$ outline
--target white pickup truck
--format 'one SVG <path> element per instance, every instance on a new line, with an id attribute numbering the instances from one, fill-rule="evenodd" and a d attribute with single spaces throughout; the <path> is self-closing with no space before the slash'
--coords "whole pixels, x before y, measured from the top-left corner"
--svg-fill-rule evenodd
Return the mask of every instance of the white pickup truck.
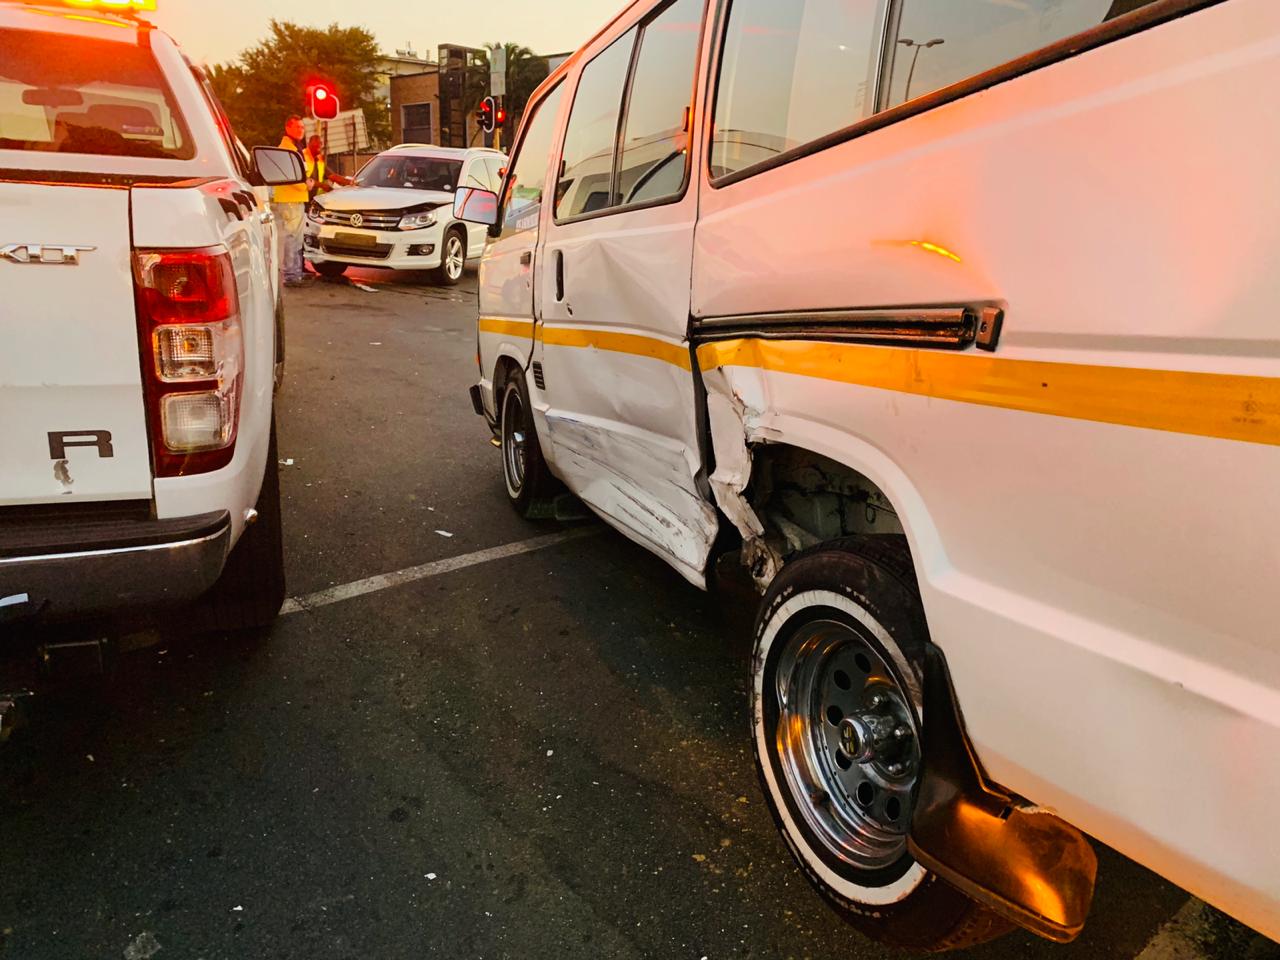
<path id="1" fill-rule="evenodd" d="M 269 185 L 301 181 L 302 160 L 290 151 L 260 148 L 250 153 L 236 139 L 210 87 L 170 38 L 132 15 L 0 1 L 0 485 L 0 654 L 31 624 L 147 614 L 198 600 L 199 617 L 212 629 L 247 629 L 273 620 L 284 596 L 278 485 L 274 449 L 273 394 L 284 367 L 276 231 L 267 205 Z"/>

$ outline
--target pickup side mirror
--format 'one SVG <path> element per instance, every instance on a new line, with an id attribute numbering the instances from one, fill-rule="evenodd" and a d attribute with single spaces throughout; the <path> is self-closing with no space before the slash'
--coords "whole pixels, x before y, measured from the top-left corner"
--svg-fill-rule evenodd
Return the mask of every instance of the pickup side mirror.
<path id="1" fill-rule="evenodd" d="M 497 224 L 499 203 L 497 195 L 491 191 L 475 188 L 462 186 L 455 192 L 454 209 L 454 217 L 462 221 L 480 224 L 492 227 Z"/>
<path id="2" fill-rule="evenodd" d="M 306 182 L 306 171 L 301 157 L 294 151 L 281 148 L 263 147 L 256 147 L 252 150 L 255 168 L 264 185 L 269 186 L 291 185 Z"/>

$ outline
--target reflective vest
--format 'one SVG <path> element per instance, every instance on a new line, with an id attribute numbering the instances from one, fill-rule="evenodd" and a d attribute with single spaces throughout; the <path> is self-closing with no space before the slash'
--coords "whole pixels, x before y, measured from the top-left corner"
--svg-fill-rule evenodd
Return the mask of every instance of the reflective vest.
<path id="1" fill-rule="evenodd" d="M 310 200 L 306 183 L 273 187 L 273 200 L 277 203 L 294 203 L 305 204 Z M 300 154 L 306 164 L 306 154 L 286 135 L 279 144 L 279 148 L 291 150 Z"/>
<path id="2" fill-rule="evenodd" d="M 323 186 L 326 176 L 326 164 L 323 158 L 314 158 L 308 150 L 304 155 L 307 179 L 315 181 L 315 186 L 311 189 L 310 198 L 313 199 Z"/>

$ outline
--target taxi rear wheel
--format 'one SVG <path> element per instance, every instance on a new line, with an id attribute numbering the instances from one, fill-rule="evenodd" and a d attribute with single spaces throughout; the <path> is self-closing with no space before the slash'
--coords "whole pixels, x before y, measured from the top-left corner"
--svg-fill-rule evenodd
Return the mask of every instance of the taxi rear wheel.
<path id="1" fill-rule="evenodd" d="M 559 489 L 543 458 L 532 414 L 528 391 L 522 371 L 514 371 L 502 388 L 499 427 L 504 480 L 509 499 L 516 512 L 527 519 L 543 514 L 541 508 Z"/>
<path id="2" fill-rule="evenodd" d="M 906 844 L 923 758 L 920 746 L 922 703 L 919 664 L 928 633 L 909 555 L 900 536 L 853 537 L 826 544 L 791 559 L 769 586 L 757 621 L 753 664 L 752 715 L 758 772 L 775 822 L 805 875 L 836 911 L 863 934 L 893 947 L 938 952 L 981 943 L 1009 931 L 1009 922 L 971 900 L 914 860 Z"/>
<path id="3" fill-rule="evenodd" d="M 465 269 L 466 253 L 466 245 L 465 240 L 461 232 L 455 228 L 446 233 L 442 244 L 441 255 L 441 265 L 435 272 L 437 281 L 445 285 L 455 285 L 461 281 Z"/>

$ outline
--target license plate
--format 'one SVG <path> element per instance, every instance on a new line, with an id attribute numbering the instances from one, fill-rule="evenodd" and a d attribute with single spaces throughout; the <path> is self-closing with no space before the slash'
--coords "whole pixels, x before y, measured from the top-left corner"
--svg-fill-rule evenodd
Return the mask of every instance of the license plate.
<path id="1" fill-rule="evenodd" d="M 373 247 L 377 245 L 377 237 L 371 234 L 361 234 L 341 232 L 336 232 L 334 239 L 337 243 L 345 246 L 360 247 Z"/>

